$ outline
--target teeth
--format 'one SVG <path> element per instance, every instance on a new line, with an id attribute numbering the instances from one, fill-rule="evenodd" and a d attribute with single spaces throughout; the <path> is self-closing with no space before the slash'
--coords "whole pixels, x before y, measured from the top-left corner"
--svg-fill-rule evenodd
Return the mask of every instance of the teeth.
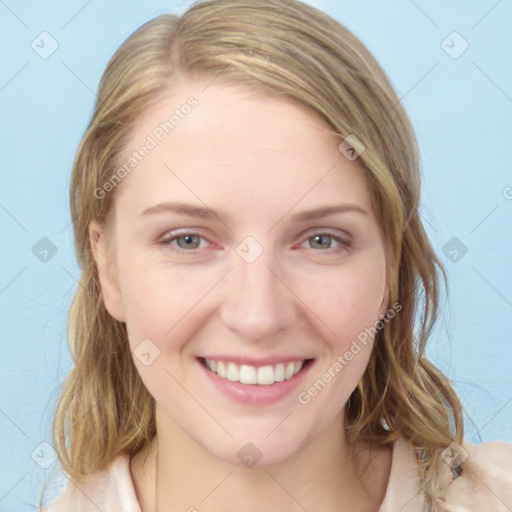
<path id="1" fill-rule="evenodd" d="M 259 367 L 258 369 L 258 373 L 257 380 L 259 385 L 270 385 L 274 383 L 275 382 L 274 375 L 274 369 L 273 367 L 269 365 L 270 366 Z"/>
<path id="2" fill-rule="evenodd" d="M 304 361 L 298 361 L 294 363 L 294 375 L 298 373 L 301 369 L 303 367 Z"/>
<path id="3" fill-rule="evenodd" d="M 235 382 L 239 381 L 239 373 L 238 368 L 234 363 L 230 362 L 227 366 L 226 377 L 229 380 Z"/>
<path id="4" fill-rule="evenodd" d="M 205 363 L 208 369 L 220 377 L 233 382 L 238 382 L 245 384 L 271 385 L 275 383 L 290 379 L 300 371 L 304 364 L 304 360 L 286 363 L 279 363 L 274 366 L 270 365 L 261 367 L 256 367 L 248 365 L 241 365 L 239 366 L 232 362 L 217 361 L 205 358 Z"/>
<path id="5" fill-rule="evenodd" d="M 257 371 L 255 367 L 246 365 L 241 365 L 239 371 L 239 382 L 246 384 L 257 384 L 258 382 Z"/>
<path id="6" fill-rule="evenodd" d="M 292 376 L 293 378 L 294 370 L 294 364 L 295 363 L 291 362 L 287 364 L 285 371 L 285 379 L 290 379 Z"/>
<path id="7" fill-rule="evenodd" d="M 278 363 L 280 364 L 277 364 L 274 370 L 274 378 L 276 382 L 281 382 L 285 380 L 285 365 L 282 363 Z"/>
<path id="8" fill-rule="evenodd" d="M 218 376 L 222 378 L 226 378 L 226 370 L 225 366 L 223 362 L 219 361 L 217 365 L 217 370 L 216 372 Z"/>

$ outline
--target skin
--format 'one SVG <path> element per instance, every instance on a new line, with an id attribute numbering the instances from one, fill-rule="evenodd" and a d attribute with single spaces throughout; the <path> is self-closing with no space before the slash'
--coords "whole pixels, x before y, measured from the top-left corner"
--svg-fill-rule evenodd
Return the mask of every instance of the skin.
<path id="1" fill-rule="evenodd" d="M 242 509 L 247 512 L 266 510 L 377 511 L 384 496 L 390 469 L 390 450 L 350 446 L 343 433 L 345 403 L 362 376 L 371 352 L 373 339 L 306 406 L 298 402 L 297 393 L 308 389 L 350 346 L 359 333 L 374 325 L 386 311 L 386 251 L 367 186 L 356 162 L 350 162 L 338 150 L 339 141 L 316 114 L 297 103 L 259 94 L 238 86 L 181 79 L 136 125 L 125 155 L 140 147 L 155 128 L 192 95 L 199 103 L 135 168 L 116 189 L 111 243 L 107 245 L 103 227 L 96 222 L 90 224 L 90 235 L 106 307 L 112 316 L 127 325 L 131 350 L 148 338 L 161 353 L 148 367 L 134 357 L 135 365 L 157 405 L 157 438 L 131 461 L 132 477 L 143 512 L 156 510 L 216 512 Z M 211 386 L 196 358 L 211 354 L 231 354 L 259 359 L 278 355 L 315 358 L 303 386 L 271 405 L 237 404 Z M 202 218 L 169 211 L 143 215 L 150 207 L 169 202 L 214 209 L 218 216 Z M 235 250 L 248 235 L 254 238 L 263 252 L 253 263 L 247 263 Z M 344 204 L 364 209 L 333 213 L 305 221 L 296 218 L 306 211 Z M 262 457 L 252 469 L 242 465 L 236 454 L 247 442 L 254 443 Z M 173 236 L 195 233 L 203 237 L 197 249 L 181 249 Z M 315 235 L 327 232 L 351 245 L 327 238 L 319 249 Z M 158 445 L 158 478 L 155 472 Z"/>

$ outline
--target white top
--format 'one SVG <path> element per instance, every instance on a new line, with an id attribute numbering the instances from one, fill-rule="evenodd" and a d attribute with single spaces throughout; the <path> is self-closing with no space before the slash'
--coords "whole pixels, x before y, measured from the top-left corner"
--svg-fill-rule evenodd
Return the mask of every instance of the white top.
<path id="1" fill-rule="evenodd" d="M 439 481 L 441 487 L 449 486 L 445 503 L 446 509 L 452 512 L 512 512 L 512 445 L 501 442 L 492 442 L 478 445 L 464 443 L 463 447 L 467 454 L 467 464 L 471 463 L 472 472 L 474 477 L 470 479 L 470 471 L 464 470 L 461 475 L 455 478 L 448 463 Z M 112 512 L 141 512 L 131 476 L 128 455 L 120 455 L 107 470 L 100 473 L 92 480 L 79 486 L 70 481 L 62 494 L 44 511 L 49 512 L 98 512 L 98 510 Z M 393 446 L 391 469 L 386 494 L 378 512 L 422 512 L 424 502 L 419 489 L 419 470 L 413 446 L 404 440 L 398 439 Z"/>

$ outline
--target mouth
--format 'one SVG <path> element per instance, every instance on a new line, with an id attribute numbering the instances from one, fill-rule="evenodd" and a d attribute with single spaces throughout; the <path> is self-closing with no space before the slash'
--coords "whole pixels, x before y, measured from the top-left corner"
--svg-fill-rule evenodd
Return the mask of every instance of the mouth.
<path id="1" fill-rule="evenodd" d="M 203 357 L 199 357 L 199 362 L 210 372 L 222 379 L 233 382 L 247 385 L 258 386 L 271 386 L 275 384 L 291 380 L 297 375 L 305 371 L 313 363 L 314 359 L 308 359 L 289 361 L 284 361 L 273 365 L 255 366 L 247 364 L 238 364 L 233 361 L 216 360 Z"/>

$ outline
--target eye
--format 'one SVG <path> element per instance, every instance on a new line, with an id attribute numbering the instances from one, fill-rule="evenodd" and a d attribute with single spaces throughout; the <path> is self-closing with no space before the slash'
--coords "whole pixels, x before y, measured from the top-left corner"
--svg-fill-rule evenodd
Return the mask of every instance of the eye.
<path id="1" fill-rule="evenodd" d="M 346 240 L 339 236 L 333 233 L 327 232 L 320 232 L 314 234 L 310 236 L 302 243 L 301 247 L 311 248 L 317 250 L 326 250 L 340 248 L 343 246 L 347 247 L 351 245 L 350 241 Z"/>
<path id="2" fill-rule="evenodd" d="M 206 239 L 200 235 L 196 233 L 183 233 L 181 234 L 169 234 L 165 236 L 160 240 L 163 244 L 172 246 L 178 249 L 186 251 L 190 251 L 201 248 L 205 247 L 209 244 Z"/>
<path id="3" fill-rule="evenodd" d="M 175 237 L 173 241 L 175 241 L 178 247 L 182 249 L 195 249 L 199 247 L 201 243 L 201 237 L 197 235 L 192 234 L 180 235 L 182 236 Z"/>

